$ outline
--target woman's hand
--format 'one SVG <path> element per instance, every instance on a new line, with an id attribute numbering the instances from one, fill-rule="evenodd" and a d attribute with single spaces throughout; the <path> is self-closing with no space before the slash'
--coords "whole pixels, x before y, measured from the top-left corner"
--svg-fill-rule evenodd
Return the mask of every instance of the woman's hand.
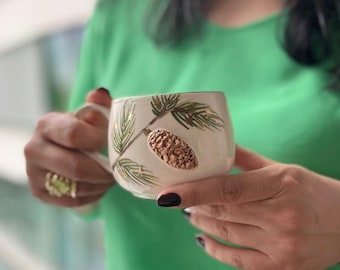
<path id="1" fill-rule="evenodd" d="M 100 151 L 106 146 L 107 130 L 107 121 L 99 112 L 93 112 L 86 114 L 83 120 L 77 119 L 73 114 L 52 112 L 47 114 L 39 120 L 34 133 L 31 139 L 25 147 L 26 169 L 31 189 L 33 195 L 45 202 L 53 205 L 65 207 L 76 207 L 91 204 L 99 200 L 114 183 L 112 175 L 106 171 L 99 165 L 81 152 L 81 150 L 92 151 Z M 48 172 L 62 176 L 76 182 L 77 187 L 75 199 L 70 196 L 51 196 L 45 186 L 45 179 Z M 88 94 L 86 101 L 95 103 L 110 107 L 111 99 L 106 89 L 100 88 Z"/>
<path id="2" fill-rule="evenodd" d="M 241 269 L 254 270 L 278 269 L 319 270 L 335 264 L 340 261 L 340 183 L 334 180 L 310 171 L 299 166 L 277 163 L 237 146 L 235 165 L 245 172 L 227 177 L 217 177 L 179 185 L 166 189 L 159 195 L 158 204 L 162 206 L 173 206 L 185 208 L 191 224 L 206 233 L 197 237 L 198 242 L 203 246 L 206 252 L 216 259 Z M 229 246 L 216 241 L 214 237 L 248 248 L 238 248 Z"/>

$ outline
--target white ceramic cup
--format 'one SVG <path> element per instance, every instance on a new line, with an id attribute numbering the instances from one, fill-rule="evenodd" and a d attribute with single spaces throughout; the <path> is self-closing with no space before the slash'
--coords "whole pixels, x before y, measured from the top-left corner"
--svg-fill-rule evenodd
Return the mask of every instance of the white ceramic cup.
<path id="1" fill-rule="evenodd" d="M 225 96 L 223 92 L 183 92 L 185 93 L 164 94 L 145 96 L 139 96 L 116 99 L 112 101 L 111 109 L 95 104 L 87 103 L 74 114 L 81 119 L 86 112 L 93 110 L 99 111 L 109 119 L 108 132 L 108 147 L 109 159 L 100 153 L 92 152 L 84 152 L 99 163 L 103 168 L 112 173 L 116 181 L 125 189 L 131 192 L 136 196 L 155 200 L 160 191 L 167 187 L 181 183 L 213 176 L 229 174 L 233 164 L 235 148 L 232 125 L 228 110 Z"/>

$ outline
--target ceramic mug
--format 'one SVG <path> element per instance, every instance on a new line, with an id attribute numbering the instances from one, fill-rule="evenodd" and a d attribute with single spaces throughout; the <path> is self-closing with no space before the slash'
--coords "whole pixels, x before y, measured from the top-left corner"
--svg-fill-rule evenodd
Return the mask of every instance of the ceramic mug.
<path id="1" fill-rule="evenodd" d="M 122 187 L 138 197 L 156 199 L 160 191 L 167 187 L 181 183 L 218 175 L 228 175 L 233 165 L 235 148 L 232 125 L 224 92 L 183 92 L 185 93 L 164 94 L 145 96 L 138 96 L 116 99 L 112 101 L 111 109 L 95 104 L 87 103 L 74 114 L 81 119 L 86 112 L 93 110 L 101 112 L 108 120 L 108 149 L 109 159 L 100 153 L 90 152 L 84 152 L 98 162 L 103 168 L 112 173 L 115 179 Z"/>

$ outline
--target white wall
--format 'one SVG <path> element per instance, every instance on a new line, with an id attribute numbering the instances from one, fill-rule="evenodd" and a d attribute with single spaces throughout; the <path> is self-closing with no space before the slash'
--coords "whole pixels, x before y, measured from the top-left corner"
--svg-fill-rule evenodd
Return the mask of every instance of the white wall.
<path id="1" fill-rule="evenodd" d="M 96 0 L 0 0 L 0 128 L 0 179 L 5 179 L 14 182 L 20 182 L 25 183 L 26 179 L 23 149 L 29 138 L 37 120 L 51 108 L 48 85 L 44 54 L 39 41 L 45 37 L 58 32 L 82 26 L 88 21 Z"/>
<path id="2" fill-rule="evenodd" d="M 101 224 L 95 223 L 84 223 L 59 209 L 48 206 L 41 203 L 31 195 L 27 182 L 23 152 L 24 146 L 30 138 L 37 119 L 47 111 L 51 109 L 50 102 L 51 87 L 47 78 L 46 69 L 46 61 L 51 61 L 51 57 L 46 58 L 46 52 L 41 46 L 41 40 L 53 33 L 83 25 L 89 17 L 94 0 L 0 0 L 0 269 L 13 270 L 21 270 L 82 269 L 86 270 L 95 269 L 105 269 L 102 265 L 104 254 L 103 249 Z M 64 65 L 65 60 L 61 66 L 62 70 L 71 76 L 72 67 Z M 66 46 L 67 54 L 63 50 L 60 55 L 67 59 L 77 52 L 70 52 Z M 58 83 L 63 77 L 57 76 Z M 76 43 L 72 39 L 67 42 Z M 66 61 L 66 65 L 70 65 L 70 61 Z"/>
<path id="3" fill-rule="evenodd" d="M 47 83 L 45 79 L 42 53 L 37 43 L 33 43 L 18 49 L 14 50 L 10 53 L 0 56 L 0 178 L 15 182 L 26 182 L 25 167 L 25 163 L 23 153 L 23 149 L 29 138 L 37 120 L 48 110 L 49 106 L 47 99 L 48 91 L 46 91 Z"/>
<path id="4" fill-rule="evenodd" d="M 0 0 L 0 54 L 13 48 L 21 45 L 25 43 L 29 43 L 40 37 L 52 32 L 59 31 L 82 25 L 87 21 L 93 9 L 96 0 Z"/>
<path id="5" fill-rule="evenodd" d="M 46 104 L 47 97 L 46 84 L 42 52 L 37 43 L 33 43 L 4 55 L 0 56 L 0 125 L 9 125 L 17 127 L 31 126 L 48 108 L 48 104 Z"/>

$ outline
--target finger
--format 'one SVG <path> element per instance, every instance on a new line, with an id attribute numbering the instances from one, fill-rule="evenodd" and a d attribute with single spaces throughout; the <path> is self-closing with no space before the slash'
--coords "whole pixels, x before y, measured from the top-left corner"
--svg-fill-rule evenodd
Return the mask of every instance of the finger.
<path id="1" fill-rule="evenodd" d="M 80 152 L 67 149 L 43 141 L 39 141 L 31 144 L 34 146 L 25 149 L 25 155 L 30 157 L 27 160 L 26 165 L 27 175 L 34 180 L 37 176 L 44 175 L 38 170 L 50 171 L 52 172 L 74 180 L 79 180 L 93 184 L 108 184 L 114 182 L 112 174 L 103 169 L 99 164 Z M 43 178 L 39 179 L 44 182 Z M 40 150 L 44 148 L 44 152 Z"/>
<path id="2" fill-rule="evenodd" d="M 77 119 L 74 115 L 70 114 L 60 113 L 56 112 L 52 112 L 47 114 L 39 120 L 36 128 L 36 132 L 45 139 L 50 141 L 61 146 L 66 147 L 72 149 L 80 149 L 88 151 L 97 151 L 104 148 L 107 142 L 106 140 L 107 136 L 107 129 L 100 127 L 92 125 L 84 121 Z M 96 118 L 99 115 L 94 113 L 91 115 L 97 115 Z"/>
<path id="3" fill-rule="evenodd" d="M 251 151 L 238 145 L 236 145 L 234 166 L 244 171 L 247 171 L 259 169 L 274 164 L 275 162 Z"/>
<path id="4" fill-rule="evenodd" d="M 50 195 L 46 190 L 42 189 L 35 189 L 37 190 L 32 190 L 32 194 L 38 199 L 46 203 L 54 206 L 72 208 L 82 206 L 89 204 L 95 203 L 100 200 L 103 196 L 104 194 L 97 195 L 93 196 L 81 197 L 73 198 L 64 196 L 62 197 L 55 197 Z"/>
<path id="5" fill-rule="evenodd" d="M 189 218 L 191 224 L 200 230 L 207 234 L 212 235 L 221 239 L 232 243 L 238 245 L 259 250 L 263 247 L 265 241 L 268 237 L 268 234 L 262 229 L 258 227 L 244 224 L 229 222 L 212 218 L 194 213 L 192 213 Z"/>
<path id="6" fill-rule="evenodd" d="M 113 183 L 107 184 L 90 184 L 82 182 L 77 182 L 77 197 L 91 197 L 99 195 L 102 195 L 108 191 L 113 185 Z"/>
<path id="7" fill-rule="evenodd" d="M 264 222 L 268 222 L 266 215 L 266 208 L 262 204 L 252 203 L 244 203 L 242 204 L 234 204 L 212 205 L 204 205 L 187 208 L 184 210 L 193 214 L 197 214 L 201 216 L 205 216 L 210 218 L 236 223 L 246 224 L 248 225 L 262 227 Z"/>
<path id="8" fill-rule="evenodd" d="M 273 264 L 270 258 L 265 254 L 259 251 L 251 249 L 242 248 L 242 249 L 229 246 L 223 244 L 205 235 L 201 235 L 196 238 L 198 242 L 210 256 L 224 263 L 235 267 L 238 269 L 253 270 L 258 269 L 265 270 L 274 269 Z"/>
<path id="9" fill-rule="evenodd" d="M 89 103 L 93 103 L 104 106 L 110 109 L 112 100 L 110 94 L 108 90 L 102 87 L 95 90 L 93 90 L 88 93 L 85 101 Z M 85 115 L 82 119 L 86 121 L 86 122 L 90 124 L 98 127 L 107 128 L 108 122 L 107 118 L 100 113 L 96 111 L 92 111 L 90 112 L 85 114 Z"/>
<path id="10" fill-rule="evenodd" d="M 106 145 L 107 131 L 107 119 L 100 113 L 96 111 L 92 111 L 86 114 L 83 119 L 79 120 L 73 114 L 57 113 L 49 113 L 38 122 L 36 130 L 44 136 L 44 137 L 57 144 L 74 149 L 80 149 L 90 151 L 97 151 L 101 149 Z M 111 106 L 111 98 L 108 91 L 104 88 L 100 88 L 92 91 L 86 96 L 86 102 L 90 102 L 109 107 Z"/>
<path id="11" fill-rule="evenodd" d="M 90 197 L 103 194 L 114 184 L 114 182 L 106 183 L 98 183 L 92 184 L 85 182 L 75 180 L 62 175 L 58 176 L 63 177 L 76 182 L 76 196 L 79 197 Z M 46 177 L 47 173 L 53 173 L 53 172 L 40 169 L 37 169 L 35 175 L 35 179 L 30 180 L 31 185 L 33 189 L 41 189 L 46 190 L 45 184 L 46 180 Z"/>
<path id="12" fill-rule="evenodd" d="M 192 206 L 208 204 L 242 203 L 264 200 L 272 197 L 279 193 L 283 188 L 280 179 L 276 180 L 273 180 L 273 171 L 276 168 L 266 167 L 255 171 L 245 172 L 240 174 L 225 176 L 227 177 L 216 177 L 208 178 L 203 180 L 190 182 L 170 187 L 161 192 L 158 197 L 158 206 L 170 207 L 177 206 L 184 208 Z"/>
<path id="13" fill-rule="evenodd" d="M 102 87 L 95 90 L 90 91 L 87 95 L 86 100 L 86 102 L 95 103 L 106 107 L 110 107 L 112 99 L 111 99 L 109 91 L 106 88 Z"/>

